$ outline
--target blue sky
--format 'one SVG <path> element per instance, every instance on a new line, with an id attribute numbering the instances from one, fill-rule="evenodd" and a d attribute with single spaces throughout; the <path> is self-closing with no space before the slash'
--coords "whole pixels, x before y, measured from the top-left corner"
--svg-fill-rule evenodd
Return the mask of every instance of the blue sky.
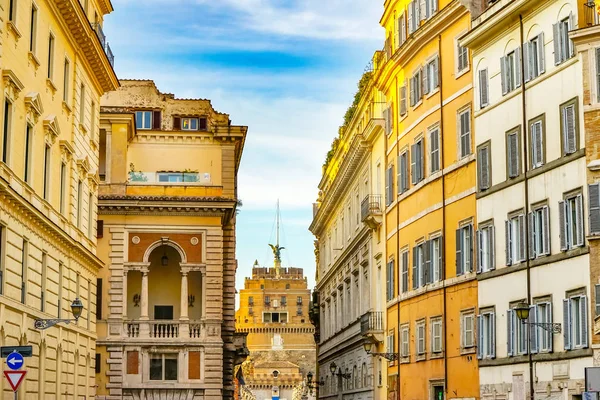
<path id="1" fill-rule="evenodd" d="M 273 261 L 268 243 L 274 241 L 275 202 L 280 199 L 283 223 L 281 240 L 286 249 L 283 254 L 284 264 L 304 268 L 313 287 L 315 266 L 312 235 L 308 230 L 325 155 L 356 89 L 356 84 L 374 51 L 382 46 L 384 35 L 378 24 L 384 1 L 362 0 L 153 0 L 112 0 L 115 11 L 106 17 L 104 30 L 115 55 L 115 68 L 119 78 L 154 79 L 160 91 L 172 93 L 181 98 L 209 98 L 217 111 L 229 113 L 233 123 L 250 126 L 239 175 L 239 194 L 244 204 L 238 219 L 238 265 L 237 288 L 243 287 L 244 276 L 249 276 L 255 258 L 263 265 Z"/>

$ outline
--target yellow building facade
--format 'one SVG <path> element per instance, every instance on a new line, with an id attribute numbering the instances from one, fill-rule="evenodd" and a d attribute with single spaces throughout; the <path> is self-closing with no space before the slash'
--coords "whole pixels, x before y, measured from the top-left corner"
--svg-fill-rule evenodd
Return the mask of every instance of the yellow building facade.
<path id="1" fill-rule="evenodd" d="M 111 65 L 114 59 L 102 30 L 103 17 L 114 10 L 109 0 L 90 0 L 83 4 L 76 0 L 27 1 L 12 0 L 0 2 L 0 37 L 2 82 L 0 187 L 0 346 L 32 345 L 33 357 L 25 359 L 26 378 L 19 390 L 19 398 L 36 399 L 95 398 L 94 366 L 96 341 L 96 277 L 104 265 L 96 255 L 96 210 L 98 182 L 99 108 L 101 95 L 120 86 Z M 34 321 L 41 319 L 72 319 L 71 304 L 78 297 L 84 305 L 83 313 L 76 323 L 62 323 L 42 329 L 34 329 Z M 0 399 L 12 397 L 12 392 L 4 377 L 0 382 Z"/>
<path id="2" fill-rule="evenodd" d="M 228 115 L 215 111 L 208 99 L 178 99 L 172 94 L 160 92 L 152 81 L 123 80 L 120 89 L 103 97 L 100 132 L 99 203 L 98 256 L 108 266 L 99 273 L 98 301 L 101 306 L 97 325 L 98 343 L 96 371 L 97 399 L 229 399 L 233 397 L 233 367 L 244 360 L 247 353 L 235 334 L 235 273 L 237 266 L 235 255 L 235 219 L 237 203 L 237 176 L 248 127 L 232 125 Z"/>
<path id="3" fill-rule="evenodd" d="M 291 400 L 305 395 L 310 399 L 314 398 L 305 385 L 307 375 L 316 371 L 316 347 L 314 337 L 314 328 L 309 317 L 309 309 L 311 298 L 310 290 L 302 268 L 282 267 L 279 255 L 275 255 L 274 265 L 270 267 L 262 267 L 256 262 L 252 269 L 252 277 L 245 277 L 244 288 L 239 291 L 240 304 L 236 314 L 236 331 L 247 335 L 247 346 L 250 353 L 248 360 L 243 365 L 245 388 L 250 390 L 256 399 L 271 398 L 272 387 L 278 387 L 280 398 Z"/>
<path id="4" fill-rule="evenodd" d="M 385 137 L 386 176 L 385 183 L 385 212 L 387 324 L 386 331 L 388 350 L 398 354 L 398 359 L 388 364 L 388 398 L 416 399 L 477 398 L 479 394 L 475 336 L 477 293 L 475 245 L 475 186 L 476 174 L 472 122 L 472 90 L 470 56 L 468 50 L 458 45 L 458 38 L 469 30 L 471 16 L 458 0 L 427 0 L 421 1 L 387 0 L 381 23 L 387 35 L 384 51 L 384 65 L 376 77 L 378 88 L 385 94 L 388 108 Z"/>

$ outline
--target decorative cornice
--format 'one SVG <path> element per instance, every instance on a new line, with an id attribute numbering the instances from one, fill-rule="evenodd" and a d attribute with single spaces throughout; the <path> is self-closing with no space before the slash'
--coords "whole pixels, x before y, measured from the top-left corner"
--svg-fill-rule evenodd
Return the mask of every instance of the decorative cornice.
<path id="1" fill-rule="evenodd" d="M 38 92 L 30 92 L 24 97 L 27 112 L 32 114 L 36 121 L 43 113 L 43 107 L 40 96 Z"/>
<path id="2" fill-rule="evenodd" d="M 95 192 L 97 189 L 99 185 L 99 178 L 97 174 L 93 174 L 89 173 L 87 176 L 88 182 L 89 187 L 92 192 Z"/>
<path id="3" fill-rule="evenodd" d="M 74 148 L 73 147 L 69 142 L 65 140 L 60 140 L 60 145 L 61 151 L 69 161 L 71 159 L 75 152 Z"/>
<path id="4" fill-rule="evenodd" d="M 17 98 L 19 94 L 24 88 L 23 84 L 12 70 L 8 69 L 4 69 L 2 73 L 5 89 L 9 91 L 9 95 L 13 100 Z"/>
<path id="5" fill-rule="evenodd" d="M 100 214 L 116 214 L 139 215 L 146 215 L 151 212 L 154 215 L 174 215 L 172 214 L 191 216 L 209 216 L 222 217 L 232 211 L 236 204 L 235 200 L 219 197 L 183 197 L 161 196 L 141 196 L 119 195 L 101 195 L 99 198 L 98 210 Z"/>
<path id="6" fill-rule="evenodd" d="M 89 173 L 90 169 L 90 165 L 89 161 L 87 157 L 85 157 L 85 158 L 77 160 L 76 165 L 77 163 L 77 168 L 80 175 L 84 177 Z"/>
<path id="7" fill-rule="evenodd" d="M 57 117 L 52 114 L 46 117 L 43 121 L 44 129 L 47 141 L 52 145 L 54 144 L 56 140 L 60 135 L 60 128 Z"/>

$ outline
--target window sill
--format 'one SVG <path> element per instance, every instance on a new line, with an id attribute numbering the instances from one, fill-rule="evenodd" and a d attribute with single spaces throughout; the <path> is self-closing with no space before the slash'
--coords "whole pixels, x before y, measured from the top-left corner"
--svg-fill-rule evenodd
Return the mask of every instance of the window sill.
<path id="1" fill-rule="evenodd" d="M 412 106 L 410 106 L 414 109 L 412 110 L 416 110 L 423 102 L 421 98 L 419 101 Z"/>
<path id="2" fill-rule="evenodd" d="M 443 352 L 440 351 L 440 352 L 431 353 L 429 360 L 430 359 L 439 359 L 444 357 L 444 356 Z"/>
<path id="3" fill-rule="evenodd" d="M 71 108 L 66 101 L 63 100 L 62 105 L 64 110 L 69 114 L 73 111 L 72 110 Z"/>
<path id="4" fill-rule="evenodd" d="M 405 356 L 400 359 L 400 364 L 405 364 L 410 363 L 410 356 Z"/>
<path id="5" fill-rule="evenodd" d="M 84 124 L 80 123 L 79 126 L 80 131 L 85 135 L 88 133 L 88 129 L 87 128 Z"/>
<path id="6" fill-rule="evenodd" d="M 17 41 L 22 37 L 22 35 L 16 26 L 14 22 L 9 20 L 8 22 L 7 20 L 7 30 L 14 36 Z"/>
<path id="7" fill-rule="evenodd" d="M 35 55 L 33 52 L 29 51 L 28 53 L 28 57 L 30 61 L 33 65 L 36 70 L 40 67 L 41 64 L 39 60 Z"/>
<path id="8" fill-rule="evenodd" d="M 457 70 L 455 75 L 455 79 L 458 79 L 469 72 L 470 70 L 470 65 L 465 68 L 466 69 L 461 70 Z"/>
<path id="9" fill-rule="evenodd" d="M 473 347 L 469 347 L 467 348 L 461 347 L 460 354 L 463 355 L 467 355 L 474 354 L 476 353 L 476 349 L 473 345 Z"/>
<path id="10" fill-rule="evenodd" d="M 428 93 L 425 98 L 428 99 L 434 96 L 440 92 L 440 88 L 438 85 L 434 90 Z"/>
<path id="11" fill-rule="evenodd" d="M 422 355 L 417 355 L 416 358 L 416 362 L 426 361 L 427 359 L 426 354 L 420 354 Z"/>
<path id="12" fill-rule="evenodd" d="M 53 82 L 50 78 L 47 78 L 46 81 L 47 87 L 51 90 L 53 94 L 56 94 L 57 88 Z"/>

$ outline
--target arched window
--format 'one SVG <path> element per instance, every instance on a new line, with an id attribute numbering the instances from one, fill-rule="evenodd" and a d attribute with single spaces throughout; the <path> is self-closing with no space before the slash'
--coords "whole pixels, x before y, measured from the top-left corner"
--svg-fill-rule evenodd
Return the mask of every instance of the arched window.
<path id="1" fill-rule="evenodd" d="M 363 388 L 367 388 L 369 386 L 368 383 L 367 367 L 366 363 L 363 363 L 362 366 L 362 386 Z"/>
<path id="2" fill-rule="evenodd" d="M 353 389 L 358 389 L 359 387 L 359 380 L 358 369 L 356 365 L 354 365 L 353 370 L 352 377 L 353 385 Z"/>

